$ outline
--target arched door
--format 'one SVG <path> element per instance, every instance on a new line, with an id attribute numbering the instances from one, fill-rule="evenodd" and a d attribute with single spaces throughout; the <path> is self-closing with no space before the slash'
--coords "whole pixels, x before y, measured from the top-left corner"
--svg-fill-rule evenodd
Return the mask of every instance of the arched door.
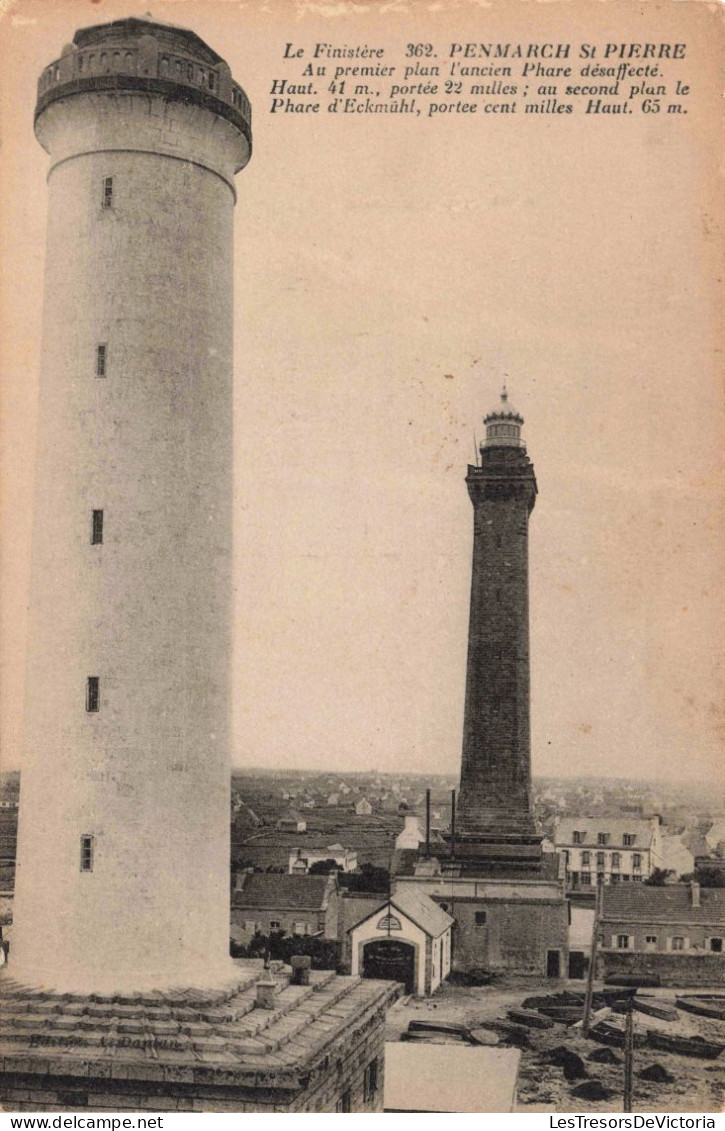
<path id="1" fill-rule="evenodd" d="M 363 950 L 363 977 L 396 981 L 404 983 L 409 994 L 415 992 L 415 946 L 397 939 L 385 938 L 366 943 Z"/>

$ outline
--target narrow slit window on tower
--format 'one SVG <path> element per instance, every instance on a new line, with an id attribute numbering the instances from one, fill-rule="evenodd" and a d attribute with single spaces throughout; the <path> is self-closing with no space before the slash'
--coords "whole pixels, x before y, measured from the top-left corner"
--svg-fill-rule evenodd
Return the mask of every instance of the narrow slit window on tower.
<path id="1" fill-rule="evenodd" d="M 94 509 L 92 513 L 91 545 L 103 544 L 103 519 L 104 513 L 102 509 Z"/>
<path id="2" fill-rule="evenodd" d="M 102 209 L 110 209 L 113 205 L 113 177 L 108 176 L 103 178 L 102 189 Z"/>
<path id="3" fill-rule="evenodd" d="M 89 676 L 87 679 L 86 696 L 86 712 L 99 712 L 100 692 L 99 685 L 100 681 L 98 676 Z"/>
<path id="4" fill-rule="evenodd" d="M 92 835 L 84 834 L 80 836 L 80 870 L 83 872 L 89 872 L 93 871 L 93 843 L 94 839 Z"/>
<path id="5" fill-rule="evenodd" d="M 96 352 L 96 377 L 105 377 L 107 372 L 107 346 L 104 342 L 97 345 Z"/>

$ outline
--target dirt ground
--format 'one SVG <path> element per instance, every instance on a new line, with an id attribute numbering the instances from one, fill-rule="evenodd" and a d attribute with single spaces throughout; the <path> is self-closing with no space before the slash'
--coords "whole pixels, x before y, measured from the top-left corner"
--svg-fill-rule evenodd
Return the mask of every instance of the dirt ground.
<path id="1" fill-rule="evenodd" d="M 609 1065 L 587 1060 L 591 1053 L 606 1046 L 584 1038 L 579 1030 L 556 1023 L 551 1029 L 529 1029 L 529 1049 L 522 1049 L 515 1110 L 523 1112 L 622 1112 L 623 1051 L 612 1049 L 618 1063 Z M 716 1061 L 678 1055 L 648 1048 L 634 1049 L 633 1111 L 667 1113 L 721 1113 L 725 1108 L 725 1051 Z M 444 984 L 432 999 L 402 998 L 388 1013 L 386 1040 L 398 1041 L 412 1019 L 463 1023 L 471 1027 L 506 1019 L 506 1010 L 519 1005 L 527 996 L 566 989 L 583 992 L 583 983 L 508 979 L 489 986 L 470 988 Z M 652 1028 L 688 1036 L 698 1034 L 725 1044 L 725 1022 L 679 1013 L 677 1022 L 666 1022 L 635 1012 L 636 1032 Z M 611 1094 L 609 1099 L 596 1101 L 574 1097 L 571 1091 L 585 1080 L 566 1081 L 562 1068 L 551 1064 L 548 1057 L 553 1049 L 562 1046 L 584 1059 L 588 1080 L 598 1080 Z M 643 1080 L 637 1074 L 655 1064 L 660 1065 L 673 1077 L 672 1082 L 656 1083 Z M 688 992 L 662 989 L 641 991 L 674 1004 L 675 995 Z M 436 1044 L 456 1039 L 432 1034 L 427 1039 Z M 505 1037 L 500 1036 L 499 1043 L 505 1044 Z M 722 986 L 711 991 L 722 992 Z M 708 992 L 700 989 L 689 992 Z"/>

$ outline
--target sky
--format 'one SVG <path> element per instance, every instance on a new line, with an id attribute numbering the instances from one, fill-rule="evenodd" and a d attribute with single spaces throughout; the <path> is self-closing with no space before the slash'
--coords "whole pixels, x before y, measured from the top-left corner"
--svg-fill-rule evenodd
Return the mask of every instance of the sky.
<path id="1" fill-rule="evenodd" d="M 519 411 L 540 491 L 530 525 L 532 758 L 534 774 L 714 780 L 723 779 L 722 550 L 721 236 L 716 178 L 721 126 L 717 66 L 722 50 L 722 16 L 707 4 L 584 2 L 331 3 L 178 0 L 152 4 L 152 17 L 190 27 L 226 58 L 253 105 L 254 155 L 238 179 L 235 239 L 235 540 L 234 765 L 298 769 L 456 772 L 460 762 L 472 537 L 465 473 L 504 379 Z M 286 42 L 380 43 L 399 62 L 409 41 L 686 41 L 689 51 L 681 74 L 692 84 L 687 116 L 467 116 L 427 118 L 270 114 L 272 80 L 292 75 L 283 57 Z M 0 4 L 2 175 L 0 190 L 2 505 L 0 715 L 3 768 L 21 765 L 22 701 L 46 195 L 46 156 L 32 137 L 36 78 L 79 27 L 148 11 L 114 0 L 18 0 Z"/>

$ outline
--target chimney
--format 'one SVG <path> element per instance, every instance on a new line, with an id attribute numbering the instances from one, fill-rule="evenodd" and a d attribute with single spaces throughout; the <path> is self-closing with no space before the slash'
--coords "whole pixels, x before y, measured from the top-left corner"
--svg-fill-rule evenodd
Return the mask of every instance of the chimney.
<path id="1" fill-rule="evenodd" d="M 691 905 L 694 908 L 700 908 L 700 883 L 693 881 L 690 883 Z"/>

